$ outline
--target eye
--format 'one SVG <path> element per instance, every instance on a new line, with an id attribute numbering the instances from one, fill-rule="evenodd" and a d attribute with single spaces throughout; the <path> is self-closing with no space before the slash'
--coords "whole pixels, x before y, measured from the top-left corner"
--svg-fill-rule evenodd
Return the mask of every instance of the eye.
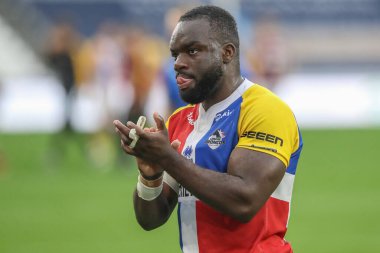
<path id="1" fill-rule="evenodd" d="M 177 60 L 178 55 L 176 54 L 172 54 L 173 59 L 176 60 Z"/>
<path id="2" fill-rule="evenodd" d="M 194 55 L 198 53 L 198 49 L 192 49 L 194 48 L 190 49 L 188 50 L 190 51 L 188 51 L 190 55 Z"/>

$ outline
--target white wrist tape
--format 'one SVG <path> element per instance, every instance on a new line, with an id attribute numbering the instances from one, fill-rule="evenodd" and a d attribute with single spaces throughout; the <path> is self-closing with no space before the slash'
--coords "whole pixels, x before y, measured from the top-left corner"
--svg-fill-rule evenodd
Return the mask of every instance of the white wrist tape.
<path id="1" fill-rule="evenodd" d="M 165 171 L 164 170 L 163 178 L 163 182 L 164 182 L 171 188 L 175 191 L 178 196 L 179 192 L 179 186 L 178 182 Z"/>
<path id="2" fill-rule="evenodd" d="M 136 144 L 139 139 L 139 137 L 136 132 L 136 129 L 131 129 L 129 133 L 129 138 L 133 139 L 132 140 L 132 141 L 129 146 L 129 147 L 133 149 L 134 148 Z M 140 116 L 136 124 L 138 126 L 141 128 L 144 128 L 146 121 L 146 117 L 142 116 Z"/>
<path id="3" fill-rule="evenodd" d="M 137 189 L 137 193 L 139 197 L 147 201 L 151 201 L 155 199 L 161 194 L 163 187 L 163 181 L 160 186 L 156 187 L 149 187 L 143 184 L 140 179 L 140 174 L 138 177 Z"/>

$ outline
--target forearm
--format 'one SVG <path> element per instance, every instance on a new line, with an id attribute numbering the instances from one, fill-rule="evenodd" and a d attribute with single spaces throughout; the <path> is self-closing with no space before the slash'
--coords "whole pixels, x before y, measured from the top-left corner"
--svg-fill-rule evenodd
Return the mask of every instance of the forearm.
<path id="1" fill-rule="evenodd" d="M 265 200 L 262 196 L 254 197 L 259 194 L 254 189 L 254 187 L 246 185 L 247 183 L 240 177 L 225 173 L 221 173 L 200 167 L 179 155 L 173 155 L 171 159 L 163 165 L 167 168 L 167 172 L 196 197 L 217 210 L 243 222 L 249 221 L 257 212 L 265 202 Z M 252 199 L 257 199 L 257 201 L 252 201 Z"/>
<path id="2" fill-rule="evenodd" d="M 138 196 L 137 191 L 134 191 L 134 207 L 136 218 L 141 227 L 147 230 L 151 230 L 156 228 L 164 224 L 168 219 L 172 211 L 168 201 L 165 196 L 163 192 L 155 199 L 151 201 L 147 201 L 143 199 Z"/>

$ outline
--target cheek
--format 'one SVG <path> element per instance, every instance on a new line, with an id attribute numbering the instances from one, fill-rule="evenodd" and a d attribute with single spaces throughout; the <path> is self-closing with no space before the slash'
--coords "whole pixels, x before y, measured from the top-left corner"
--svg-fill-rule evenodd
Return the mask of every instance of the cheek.
<path id="1" fill-rule="evenodd" d="M 214 68 L 218 61 L 212 56 L 214 55 L 208 55 L 208 57 L 204 57 L 200 59 L 194 65 L 194 69 L 199 75 L 203 75 L 205 74 Z"/>
<path id="2" fill-rule="evenodd" d="M 221 64 L 220 62 L 222 61 L 221 56 L 217 50 L 215 50 L 215 51 L 207 53 L 205 52 L 200 55 L 197 59 L 192 62 L 192 71 L 196 80 L 200 80 L 211 71 L 215 70 L 215 66 L 217 66 Z"/>
<path id="3" fill-rule="evenodd" d="M 197 80 L 201 79 L 203 75 L 207 72 L 208 68 L 208 64 L 204 62 L 207 60 L 205 59 L 206 60 L 199 61 L 194 63 L 193 66 L 192 71 L 194 75 L 194 78 Z"/>

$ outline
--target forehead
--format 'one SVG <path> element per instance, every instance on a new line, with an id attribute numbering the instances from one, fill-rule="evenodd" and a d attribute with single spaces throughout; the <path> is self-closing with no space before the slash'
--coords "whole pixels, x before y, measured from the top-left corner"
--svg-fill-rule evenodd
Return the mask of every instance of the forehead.
<path id="1" fill-rule="evenodd" d="M 198 19 L 196 20 L 186 21 L 182 21 L 177 24 L 173 32 L 170 42 L 170 48 L 174 48 L 179 47 L 184 44 L 186 44 L 192 41 L 196 41 L 203 44 L 208 44 L 212 38 L 210 28 L 209 22 L 205 19 Z"/>

